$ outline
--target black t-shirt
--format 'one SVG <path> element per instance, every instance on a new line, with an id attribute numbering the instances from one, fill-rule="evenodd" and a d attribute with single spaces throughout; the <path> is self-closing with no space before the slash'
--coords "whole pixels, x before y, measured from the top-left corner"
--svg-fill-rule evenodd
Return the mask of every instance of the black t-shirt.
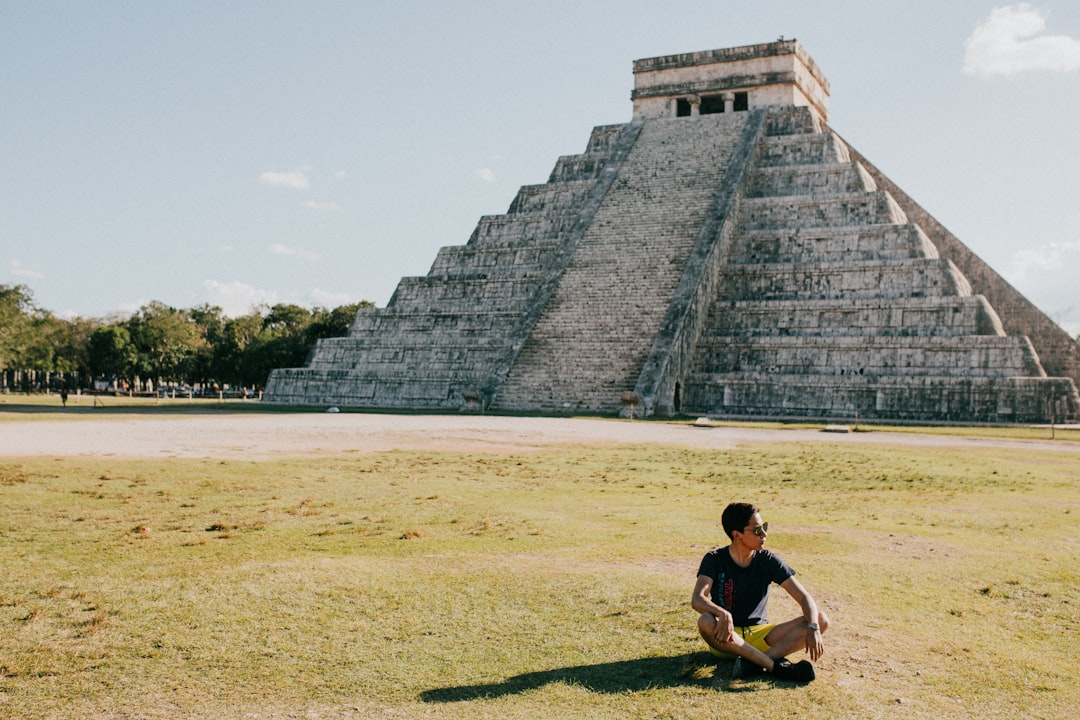
<path id="1" fill-rule="evenodd" d="M 771 583 L 780 584 L 795 575 L 795 571 L 771 551 L 763 549 L 755 552 L 748 567 L 740 567 L 732 558 L 728 546 L 712 550 L 703 557 L 697 574 L 712 578 L 711 600 L 732 614 L 734 625 L 743 626 L 766 624 L 766 607 Z"/>

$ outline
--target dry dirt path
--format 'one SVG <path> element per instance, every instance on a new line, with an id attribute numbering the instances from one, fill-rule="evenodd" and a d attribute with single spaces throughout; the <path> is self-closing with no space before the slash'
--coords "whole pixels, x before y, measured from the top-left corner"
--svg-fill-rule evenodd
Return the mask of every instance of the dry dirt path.
<path id="1" fill-rule="evenodd" d="M 1080 453 L 1080 443 L 959 437 L 882 432 L 840 434 L 807 429 L 756 429 L 729 427 L 695 427 L 692 423 L 676 424 L 596 419 L 434 415 L 343 414 L 250 414 L 151 416 L 131 414 L 104 418 L 20 419 L 9 416 L 0 423 L 0 457 L 41 456 L 159 457 L 257 459 L 303 455 L 331 455 L 401 449 L 460 450 L 479 452 L 529 451 L 549 446 L 610 443 L 663 444 L 702 448 L 729 448 L 745 443 L 768 442 L 866 443 L 904 446 L 1013 447 L 1029 450 Z"/>

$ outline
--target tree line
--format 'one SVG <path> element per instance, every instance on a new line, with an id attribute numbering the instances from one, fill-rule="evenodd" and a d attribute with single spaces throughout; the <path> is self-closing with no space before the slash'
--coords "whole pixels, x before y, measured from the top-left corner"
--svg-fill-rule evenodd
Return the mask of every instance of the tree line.
<path id="1" fill-rule="evenodd" d="M 0 284 L 0 389 L 7 391 L 29 391 L 90 389 L 108 382 L 112 388 L 159 388 L 162 384 L 219 389 L 227 387 L 261 389 L 273 368 L 302 366 L 318 338 L 345 336 L 358 308 L 373 306 L 368 301 L 327 309 L 285 304 L 258 307 L 239 317 L 227 317 L 221 308 L 207 304 L 181 310 L 153 300 L 129 316 L 107 319 L 63 318 L 36 306 L 28 286 Z"/>

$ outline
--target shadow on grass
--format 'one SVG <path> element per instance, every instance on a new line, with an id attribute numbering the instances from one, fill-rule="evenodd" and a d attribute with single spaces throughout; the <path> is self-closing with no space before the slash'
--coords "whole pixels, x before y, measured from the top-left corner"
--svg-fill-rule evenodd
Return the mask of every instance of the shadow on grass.
<path id="1" fill-rule="evenodd" d="M 707 653 L 700 652 L 667 657 L 656 657 L 562 668 L 521 674 L 497 683 L 457 686 L 428 690 L 421 693 L 419 698 L 424 702 L 443 703 L 495 698 L 527 692 L 554 683 L 559 683 L 581 687 L 596 693 L 619 694 L 662 688 L 690 686 L 706 688 L 715 686 L 719 677 L 724 685 L 732 667 L 730 662 L 718 660 Z"/>

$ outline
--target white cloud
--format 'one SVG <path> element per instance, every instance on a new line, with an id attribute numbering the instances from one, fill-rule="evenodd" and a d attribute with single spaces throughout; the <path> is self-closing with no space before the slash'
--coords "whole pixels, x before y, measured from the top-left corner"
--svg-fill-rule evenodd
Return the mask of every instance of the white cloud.
<path id="1" fill-rule="evenodd" d="M 1064 271 L 1070 276 L 1074 276 L 1074 268 L 1080 267 L 1080 239 L 1072 242 L 1053 242 L 1034 248 L 1018 250 L 1011 257 L 1009 274 L 1016 282 L 1023 283 L 1033 275 L 1056 274 Z"/>
<path id="2" fill-rule="evenodd" d="M 202 284 L 202 292 L 192 305 L 198 305 L 204 303 L 221 307 L 225 315 L 234 317 L 246 314 L 261 306 L 272 306 L 279 303 L 293 303 L 307 307 L 323 307 L 331 309 L 363 300 L 352 293 L 335 293 L 316 288 L 306 293 L 290 292 L 283 295 L 277 291 L 258 288 L 240 281 L 221 282 L 213 279 L 205 279 Z M 132 308 L 132 312 L 146 303 L 140 303 Z"/>
<path id="3" fill-rule="evenodd" d="M 347 172 L 344 170 L 340 170 L 335 172 L 333 176 L 335 180 L 341 181 L 347 178 Z"/>
<path id="4" fill-rule="evenodd" d="M 352 293 L 332 292 L 326 291 L 316 288 L 309 292 L 310 303 L 315 306 L 319 306 L 332 309 L 343 305 L 360 302 L 364 299 Z"/>
<path id="5" fill-rule="evenodd" d="M 296 248 L 279 243 L 269 245 L 267 251 L 271 254 L 292 257 L 296 257 L 313 262 L 318 261 L 321 257 L 319 253 L 300 248 Z"/>
<path id="6" fill-rule="evenodd" d="M 12 259 L 9 264 L 9 272 L 14 277 L 27 280 L 38 280 L 45 279 L 47 276 L 35 267 L 26 266 L 20 261 L 16 259 Z"/>
<path id="7" fill-rule="evenodd" d="M 149 303 L 149 299 L 144 298 L 139 300 L 117 303 L 117 312 L 124 316 L 131 316 Z"/>
<path id="8" fill-rule="evenodd" d="M 1008 265 L 1007 278 L 1013 284 L 1039 308 L 1074 337 L 1080 332 L 1080 295 L 1077 291 L 1076 274 L 1075 268 L 1080 267 L 1080 239 L 1069 242 L 1053 242 L 1034 248 L 1019 250 L 1014 253 Z"/>
<path id="9" fill-rule="evenodd" d="M 302 190 L 310 188 L 309 168 L 304 167 L 289 171 L 284 172 L 270 171 L 263 172 L 259 177 L 259 183 L 274 187 L 285 187 Z"/>
<path id="10" fill-rule="evenodd" d="M 988 17 L 979 22 L 965 42 L 964 73 L 987 77 L 1013 75 L 1029 71 L 1074 71 L 1080 69 L 1080 41 L 1066 36 L 1044 34 L 1046 29 L 1046 13 L 1025 2 L 993 9 Z"/>
<path id="11" fill-rule="evenodd" d="M 495 173 L 491 168 L 479 168 L 474 171 L 475 176 L 485 182 L 495 182 L 496 178 Z"/>
<path id="12" fill-rule="evenodd" d="M 304 207 L 316 211 L 331 211 L 339 209 L 338 203 L 310 200 L 304 203 Z"/>
<path id="13" fill-rule="evenodd" d="M 225 315 L 233 317 L 243 315 L 260 305 L 272 305 L 278 302 L 278 295 L 276 291 L 260 289 L 248 284 L 238 281 L 233 281 L 224 283 L 211 279 L 203 280 L 201 302 L 221 307 Z"/>

